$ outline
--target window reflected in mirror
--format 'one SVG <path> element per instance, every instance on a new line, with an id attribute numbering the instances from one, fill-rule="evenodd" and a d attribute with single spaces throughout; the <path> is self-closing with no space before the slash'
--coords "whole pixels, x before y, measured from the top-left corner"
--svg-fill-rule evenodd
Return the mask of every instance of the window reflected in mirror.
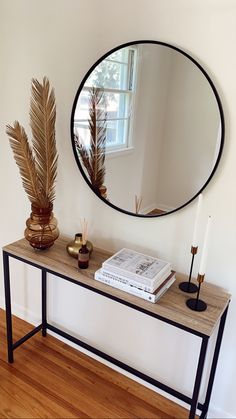
<path id="1" fill-rule="evenodd" d="M 199 64 L 187 54 L 173 46 L 155 42 L 139 42 L 132 44 L 127 44 L 108 53 L 95 64 L 85 77 L 77 93 L 73 107 L 71 124 L 72 142 L 76 160 L 83 175 L 87 182 L 99 196 L 106 200 L 108 204 L 119 210 L 130 214 L 144 216 L 157 216 L 170 213 L 190 202 L 208 183 L 218 164 L 223 147 L 224 127 L 223 112 L 218 94 L 210 78 Z M 95 188 L 80 153 L 75 138 L 89 151 L 90 155 L 103 152 L 104 180 L 105 195 Z M 102 92 L 103 99 L 98 106 L 96 122 L 98 133 L 102 123 L 105 138 L 103 151 L 95 147 L 96 139 L 91 140 L 91 88 Z"/>

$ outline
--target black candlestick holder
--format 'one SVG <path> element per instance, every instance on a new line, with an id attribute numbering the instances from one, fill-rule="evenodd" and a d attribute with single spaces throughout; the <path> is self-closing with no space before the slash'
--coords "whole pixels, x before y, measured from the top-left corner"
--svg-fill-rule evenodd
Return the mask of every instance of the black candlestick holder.
<path id="1" fill-rule="evenodd" d="M 191 246 L 191 250 L 192 256 L 191 264 L 189 276 L 189 280 L 184 282 L 182 282 L 179 284 L 179 288 L 183 291 L 187 293 L 194 293 L 198 291 L 198 286 L 195 284 L 191 283 L 192 272 L 194 260 L 195 255 L 197 254 L 198 248 L 197 246 Z"/>
<path id="2" fill-rule="evenodd" d="M 197 311 L 205 311 L 207 307 L 207 305 L 203 300 L 199 299 L 199 295 L 202 282 L 203 283 L 205 275 L 202 275 L 198 274 L 198 276 L 197 280 L 199 284 L 198 289 L 197 296 L 198 297 L 189 299 L 186 301 L 186 305 L 192 310 Z"/>

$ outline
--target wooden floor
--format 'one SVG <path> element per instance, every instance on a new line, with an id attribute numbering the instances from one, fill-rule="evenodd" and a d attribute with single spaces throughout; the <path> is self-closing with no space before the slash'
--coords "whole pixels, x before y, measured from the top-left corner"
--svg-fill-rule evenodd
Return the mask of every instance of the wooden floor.
<path id="1" fill-rule="evenodd" d="M 181 407 L 130 379 L 118 373 L 98 362 L 50 336 L 43 338 L 39 333 L 15 351 L 15 362 L 11 365 L 7 363 L 6 352 L 5 312 L 0 309 L 0 418 L 64 418 L 99 418 L 103 419 L 124 418 L 184 418 L 188 417 L 187 411 Z M 14 318 L 13 322 L 14 330 L 14 340 L 19 339 L 33 327 L 20 319 Z"/>
<path id="2" fill-rule="evenodd" d="M 156 209 L 151 210 L 148 214 L 147 212 L 147 215 L 160 215 L 165 213 L 166 211 L 155 208 Z"/>

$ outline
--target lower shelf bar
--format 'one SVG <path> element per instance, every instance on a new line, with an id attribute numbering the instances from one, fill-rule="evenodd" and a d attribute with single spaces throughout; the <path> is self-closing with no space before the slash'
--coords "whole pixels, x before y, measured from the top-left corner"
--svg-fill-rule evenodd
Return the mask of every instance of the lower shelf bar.
<path id="1" fill-rule="evenodd" d="M 17 341 L 12 345 L 12 349 L 14 350 L 37 333 L 42 329 L 42 324 L 40 324 L 40 325 L 36 327 L 31 331 L 23 337 Z"/>
<path id="2" fill-rule="evenodd" d="M 61 330 L 54 326 L 47 323 L 47 328 L 53 332 L 74 343 L 93 353 L 119 367 L 134 375 L 147 382 L 179 399 L 188 404 L 191 404 L 191 398 L 162 383 L 157 380 L 152 378 L 130 366 L 103 352 L 82 341 L 75 337 Z M 202 410 L 202 406 L 199 402 L 198 409 Z"/>

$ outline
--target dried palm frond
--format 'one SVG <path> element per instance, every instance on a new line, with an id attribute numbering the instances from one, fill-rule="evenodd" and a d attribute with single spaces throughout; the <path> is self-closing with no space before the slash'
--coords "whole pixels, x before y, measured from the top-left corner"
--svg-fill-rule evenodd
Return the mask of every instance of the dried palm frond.
<path id="1" fill-rule="evenodd" d="M 7 125 L 6 131 L 9 137 L 11 147 L 13 151 L 14 158 L 19 168 L 23 184 L 24 189 L 28 196 L 30 201 L 37 206 L 41 206 L 44 202 L 42 194 L 42 189 L 39 178 L 36 171 L 35 163 L 35 159 L 32 153 L 32 151 L 29 145 L 27 136 L 24 128 L 20 125 L 18 121 L 15 121 L 14 126 Z"/>
<path id="2" fill-rule="evenodd" d="M 75 144 L 78 152 L 81 157 L 83 164 L 86 169 L 92 185 L 97 192 L 100 193 L 100 189 L 104 183 L 105 173 L 105 167 L 106 135 L 106 126 L 107 114 L 105 110 L 104 95 L 103 90 L 94 87 L 90 89 L 89 108 L 89 119 L 90 141 L 90 145 L 88 148 L 84 143 L 80 136 L 75 134 Z"/>
<path id="3" fill-rule="evenodd" d="M 90 180 L 91 180 L 92 166 L 91 168 L 90 161 L 90 155 L 89 151 L 81 138 L 78 133 L 76 134 L 74 134 L 74 142 L 78 153 L 81 157 L 83 164 L 86 169 Z"/>
<path id="4" fill-rule="evenodd" d="M 30 107 L 30 123 L 33 135 L 33 150 L 30 145 L 24 128 L 16 121 L 13 127 L 8 125 L 6 131 L 9 137 L 15 160 L 20 171 L 24 188 L 31 202 L 39 207 L 46 208 L 50 206 L 55 197 L 55 183 L 57 167 L 57 155 L 55 137 L 55 123 L 56 113 L 54 92 L 52 88 L 50 93 L 49 81 L 44 77 L 42 86 L 36 79 L 32 79 L 32 95 Z"/>
<path id="5" fill-rule="evenodd" d="M 30 107 L 30 121 L 33 137 L 33 148 L 36 158 L 36 169 L 43 187 L 43 192 L 45 196 L 45 200 L 49 202 L 53 201 L 55 197 L 55 182 L 57 171 L 57 160 L 58 158 L 56 149 L 55 134 L 56 109 L 54 91 L 50 88 L 48 79 L 44 77 L 42 85 L 35 79 L 32 80 L 32 93 Z"/>

